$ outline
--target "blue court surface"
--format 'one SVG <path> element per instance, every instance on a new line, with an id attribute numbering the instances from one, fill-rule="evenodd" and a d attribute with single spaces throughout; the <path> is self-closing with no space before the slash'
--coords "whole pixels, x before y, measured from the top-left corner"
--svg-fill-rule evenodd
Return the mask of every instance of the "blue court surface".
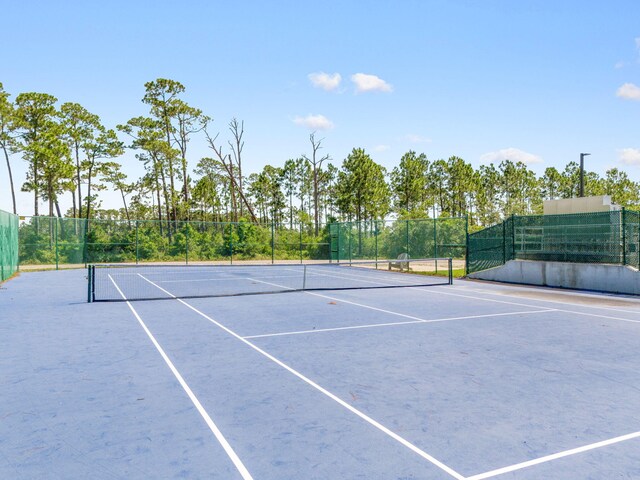
<path id="1" fill-rule="evenodd" d="M 640 299 L 457 280 L 453 284 L 385 289 L 306 291 L 261 295 L 87 304 L 87 271 L 24 272 L 0 288 L 0 479 L 485 479 L 640 479 Z M 150 273 L 145 288 L 154 283 L 170 298 L 173 286 Z M 378 272 L 403 279 L 409 274 Z"/>

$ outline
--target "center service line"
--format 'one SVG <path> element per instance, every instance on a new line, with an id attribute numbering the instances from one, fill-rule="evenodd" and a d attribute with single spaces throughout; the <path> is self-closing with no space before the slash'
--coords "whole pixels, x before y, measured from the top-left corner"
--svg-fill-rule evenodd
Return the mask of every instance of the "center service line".
<path id="1" fill-rule="evenodd" d="M 346 402 L 299 372 L 244 338 L 230 329 L 194 307 L 188 303 L 172 294 L 139 273 L 139 276 L 159 289 L 226 332 L 276 364 L 283 368 L 306 383 L 359 417 L 412 451 L 447 473 L 457 480 L 466 480 L 465 477 L 442 462 L 422 450 L 391 430 Z"/>
<path id="2" fill-rule="evenodd" d="M 216 438 L 232 461 L 244 480 L 253 480 L 253 478 L 245 466 L 204 408 L 198 399 L 170 359 L 131 304 L 127 299 L 110 274 L 108 276 L 114 286 L 125 301 L 127 305 L 170 369 Z"/>

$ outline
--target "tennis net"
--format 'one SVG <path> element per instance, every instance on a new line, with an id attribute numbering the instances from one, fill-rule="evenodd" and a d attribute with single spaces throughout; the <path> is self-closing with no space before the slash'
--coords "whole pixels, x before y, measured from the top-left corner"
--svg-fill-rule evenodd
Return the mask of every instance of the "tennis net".
<path id="1" fill-rule="evenodd" d="M 341 263 L 233 265 L 152 265 L 98 264 L 88 266 L 88 302 L 109 301 L 148 300 L 183 298 L 217 297 L 302 291 L 360 289 L 404 287 L 419 287 L 452 284 L 452 259 L 411 259 Z"/>

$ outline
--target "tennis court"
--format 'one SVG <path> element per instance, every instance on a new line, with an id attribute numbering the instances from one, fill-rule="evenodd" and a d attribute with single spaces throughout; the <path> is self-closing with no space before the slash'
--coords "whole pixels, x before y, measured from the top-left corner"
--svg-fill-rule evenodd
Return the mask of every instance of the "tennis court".
<path id="1" fill-rule="evenodd" d="M 91 283 L 85 270 L 28 272 L 2 285 L 0 292 L 1 386 L 0 478 L 103 479 L 189 478 L 252 479 L 569 479 L 640 478 L 640 301 L 633 298 L 455 280 L 450 286 L 448 277 L 421 275 L 361 265 L 349 270 L 328 265 L 315 267 L 273 266 L 228 268 L 197 266 L 172 270 L 149 266 L 96 269 Z M 215 284 L 227 289 L 217 296 L 197 285 Z"/>

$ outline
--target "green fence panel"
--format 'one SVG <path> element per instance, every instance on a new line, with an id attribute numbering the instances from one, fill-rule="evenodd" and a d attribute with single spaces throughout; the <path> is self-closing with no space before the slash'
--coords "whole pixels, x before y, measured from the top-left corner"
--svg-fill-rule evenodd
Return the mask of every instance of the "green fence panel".
<path id="1" fill-rule="evenodd" d="M 459 218 L 378 220 L 355 222 L 339 222 L 331 225 L 330 232 L 331 258 L 343 262 L 362 259 L 371 260 L 377 259 L 386 260 L 396 259 L 400 254 L 407 253 L 412 258 L 454 257 L 464 260 L 466 253 L 466 217 Z"/>
<path id="2" fill-rule="evenodd" d="M 499 266 L 505 264 L 507 253 L 506 231 L 507 227 L 506 221 L 469 235 L 468 240 L 468 247 L 467 271 L 471 273 Z"/>
<path id="3" fill-rule="evenodd" d="M 625 249 L 624 247 L 625 257 L 625 264 L 629 266 L 634 267 L 640 270 L 640 212 L 625 210 L 624 213 L 624 223 L 623 221 Z"/>
<path id="4" fill-rule="evenodd" d="M 0 210 L 0 281 L 4 281 L 13 275 L 18 270 L 18 242 L 19 220 L 18 216 L 12 214 L 4 211 Z"/>
<path id="5" fill-rule="evenodd" d="M 619 264 L 623 263 L 622 233 L 622 211 L 612 211 L 602 212 L 556 215 L 547 215 L 515 217 L 515 230 L 514 234 L 516 258 L 530 260 L 572 262 L 579 263 L 596 263 Z"/>
<path id="6" fill-rule="evenodd" d="M 511 259 L 522 259 L 527 260 L 628 265 L 636 268 L 640 267 L 639 251 L 640 247 L 640 212 L 620 210 L 616 211 L 553 215 L 514 216 L 501 223 L 469 235 L 468 248 L 468 269 L 470 273 L 500 265 Z"/>

